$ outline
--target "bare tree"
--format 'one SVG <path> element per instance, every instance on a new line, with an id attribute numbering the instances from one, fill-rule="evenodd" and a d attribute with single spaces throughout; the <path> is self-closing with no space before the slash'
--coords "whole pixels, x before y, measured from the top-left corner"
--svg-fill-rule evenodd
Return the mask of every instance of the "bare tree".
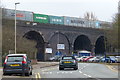
<path id="1" fill-rule="evenodd" d="M 92 21 L 97 20 L 97 18 L 94 13 L 93 15 L 93 12 L 89 13 L 91 12 L 87 12 L 84 14 L 84 18 L 88 20 L 94 20 Z"/>

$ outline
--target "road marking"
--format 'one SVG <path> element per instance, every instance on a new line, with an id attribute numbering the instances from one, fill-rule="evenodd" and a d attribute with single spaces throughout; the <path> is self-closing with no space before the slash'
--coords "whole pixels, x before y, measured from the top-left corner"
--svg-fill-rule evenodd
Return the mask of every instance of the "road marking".
<path id="1" fill-rule="evenodd" d="M 82 74 L 86 76 L 88 75 L 86 74 Z"/>
<path id="2" fill-rule="evenodd" d="M 92 77 L 93 76 L 87 75 L 88 77 Z"/>
<path id="3" fill-rule="evenodd" d="M 113 68 L 108 65 L 105 66 L 107 67 L 111 70 L 115 72 L 119 72 L 117 70 L 111 69 Z"/>
<path id="4" fill-rule="evenodd" d="M 35 76 L 36 80 L 39 80 L 41 78 L 40 73 L 35 73 Z"/>
<path id="5" fill-rule="evenodd" d="M 37 80 L 37 74 L 35 72 L 35 77 Z"/>
<path id="6" fill-rule="evenodd" d="M 56 73 L 59 74 L 59 72 Z"/>
<path id="7" fill-rule="evenodd" d="M 82 71 L 78 71 L 81 73 L 82 73 Z"/>
<path id="8" fill-rule="evenodd" d="M 38 78 L 41 78 L 41 76 L 39 72 L 38 74 Z"/>
<path id="9" fill-rule="evenodd" d="M 52 74 L 52 72 L 48 72 L 51 74 Z"/>

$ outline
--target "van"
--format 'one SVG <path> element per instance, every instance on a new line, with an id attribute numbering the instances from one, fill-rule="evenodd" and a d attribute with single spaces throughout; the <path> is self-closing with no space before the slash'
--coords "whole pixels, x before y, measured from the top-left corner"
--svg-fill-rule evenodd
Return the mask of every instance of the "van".
<path id="1" fill-rule="evenodd" d="M 31 62 L 28 58 L 26 54 L 10 54 L 6 56 L 3 66 L 3 75 L 12 74 L 22 74 L 27 76 L 32 75 L 32 67 Z"/>

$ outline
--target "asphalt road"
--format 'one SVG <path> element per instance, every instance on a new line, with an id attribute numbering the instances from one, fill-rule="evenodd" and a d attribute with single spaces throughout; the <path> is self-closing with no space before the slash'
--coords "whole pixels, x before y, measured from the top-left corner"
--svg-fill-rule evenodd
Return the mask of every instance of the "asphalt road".
<path id="1" fill-rule="evenodd" d="M 62 70 L 60 71 L 57 64 L 57 66 L 54 66 L 39 68 L 41 67 L 37 66 L 39 67 L 33 69 L 33 75 L 28 77 L 24 76 L 26 77 L 24 77 L 20 75 L 13 75 L 3 76 L 3 80 L 7 80 L 8 77 L 9 78 L 20 78 L 20 80 L 27 80 L 25 79 L 32 80 L 43 80 L 41 79 L 46 80 L 119 80 L 115 78 L 118 78 L 118 72 L 115 72 L 111 70 L 106 66 L 104 64 L 90 63 L 79 63 L 79 68 L 78 70 L 68 69 Z M 9 80 L 11 79 L 8 79 Z"/>
<path id="2" fill-rule="evenodd" d="M 39 74 L 40 78 L 94 78 L 98 80 L 102 80 L 99 78 L 106 78 L 104 79 L 109 78 L 118 78 L 118 73 L 110 70 L 108 67 L 103 64 L 89 63 L 79 63 L 79 68 L 78 70 L 68 69 L 62 70 L 60 71 L 58 67 L 59 66 L 54 66 L 50 67 L 42 68 L 38 70 L 34 70 L 34 73 Z"/>

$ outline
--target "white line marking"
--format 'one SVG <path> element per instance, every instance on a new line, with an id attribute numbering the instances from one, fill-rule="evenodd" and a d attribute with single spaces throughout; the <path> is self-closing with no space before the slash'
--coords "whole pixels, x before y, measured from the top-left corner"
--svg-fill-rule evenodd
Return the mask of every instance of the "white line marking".
<path id="1" fill-rule="evenodd" d="M 52 72 L 48 72 L 51 74 L 52 74 Z"/>
<path id="2" fill-rule="evenodd" d="M 59 74 L 59 72 L 56 73 Z"/>
<path id="3" fill-rule="evenodd" d="M 89 75 L 88 75 L 88 77 L 93 77 Z"/>
<path id="4" fill-rule="evenodd" d="M 88 75 L 86 74 L 82 74 L 86 76 Z"/>
<path id="5" fill-rule="evenodd" d="M 81 73 L 82 73 L 82 71 L 78 71 Z"/>

